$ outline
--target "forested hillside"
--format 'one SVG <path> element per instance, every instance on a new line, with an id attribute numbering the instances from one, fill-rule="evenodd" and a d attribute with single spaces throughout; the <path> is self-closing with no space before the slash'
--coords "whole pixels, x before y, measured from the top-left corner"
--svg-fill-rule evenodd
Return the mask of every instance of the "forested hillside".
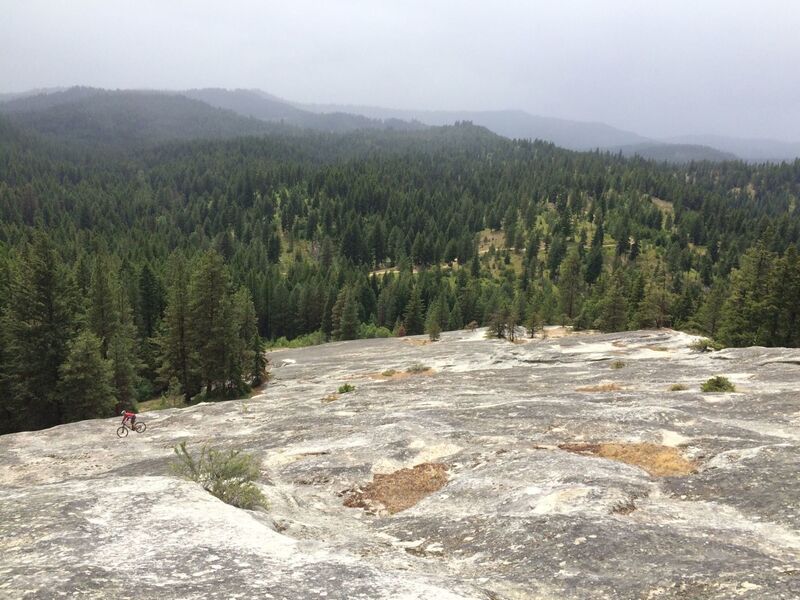
<path id="1" fill-rule="evenodd" d="M 248 118 L 175 93 L 100 90 L 92 88 L 71 88 L 64 91 L 21 98 L 0 104 L 0 113 L 17 126 L 54 141 L 65 142 L 90 150 L 128 149 L 137 146 L 142 147 L 172 140 L 185 140 L 201 138 L 216 139 L 260 134 L 275 130 L 276 126 L 257 119 Z"/>
<path id="2" fill-rule="evenodd" d="M 496 335 L 513 336 L 521 324 L 534 331 L 546 322 L 609 330 L 668 326 L 702 332 L 725 344 L 800 345 L 800 264 L 795 247 L 799 234 L 800 163 L 752 166 L 737 162 L 672 166 L 605 154 L 569 152 L 545 143 L 510 141 L 467 123 L 415 132 L 362 131 L 341 135 L 293 131 L 240 139 L 172 142 L 153 147 L 133 143 L 112 154 L 85 153 L 79 145 L 54 146 L 0 119 L 0 431 L 35 428 L 110 413 L 168 391 L 189 399 L 238 396 L 263 379 L 262 341 L 302 338 L 303 343 L 368 336 L 415 334 L 462 327 L 471 322 L 489 325 Z"/>

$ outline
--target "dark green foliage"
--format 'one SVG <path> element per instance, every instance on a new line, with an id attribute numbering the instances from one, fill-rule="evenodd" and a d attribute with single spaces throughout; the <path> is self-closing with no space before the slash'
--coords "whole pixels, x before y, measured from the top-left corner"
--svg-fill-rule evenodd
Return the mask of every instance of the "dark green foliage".
<path id="1" fill-rule="evenodd" d="M 333 307 L 332 312 L 332 338 L 335 340 L 349 340 L 356 339 L 359 327 L 358 306 L 353 289 L 349 286 L 341 290 Z"/>
<path id="2" fill-rule="evenodd" d="M 440 337 L 442 329 L 442 303 L 436 300 L 429 308 L 425 323 L 425 332 L 429 337 L 430 341 L 437 341 Z"/>
<path id="3" fill-rule="evenodd" d="M 68 422 L 100 417 L 109 417 L 115 414 L 115 401 L 112 384 L 112 362 L 102 357 L 102 347 L 100 339 L 90 332 L 86 331 L 79 334 L 70 345 L 66 359 L 59 369 L 60 379 L 57 392 L 62 400 L 64 422 Z"/>
<path id="4" fill-rule="evenodd" d="M 174 377 L 179 383 L 185 397 L 185 401 L 189 402 L 192 396 L 199 392 L 200 386 L 197 363 L 197 355 L 191 340 L 191 325 L 189 311 L 189 271 L 185 259 L 176 254 L 172 259 L 165 312 L 157 342 L 159 348 L 161 365 L 159 372 L 162 382 L 167 383 Z"/>
<path id="5" fill-rule="evenodd" d="M 410 298 L 405 308 L 404 315 L 404 324 L 406 335 L 416 335 L 424 333 L 424 309 L 421 297 L 421 291 L 419 286 L 415 286 L 412 291 Z"/>
<path id="6" fill-rule="evenodd" d="M 570 320 L 577 315 L 580 309 L 580 303 L 584 280 L 584 276 L 580 258 L 577 251 L 571 251 L 561 264 L 558 277 L 560 297 L 560 308 L 562 313 Z"/>
<path id="7" fill-rule="evenodd" d="M 611 332 L 624 331 L 627 327 L 627 314 L 628 312 L 627 297 L 624 285 L 624 281 L 621 270 L 617 270 L 610 278 L 606 287 L 606 290 L 600 302 L 599 311 L 599 318 L 597 325 L 601 330 Z"/>
<path id="8" fill-rule="evenodd" d="M 231 376 L 240 376 L 241 372 L 235 374 L 236 330 L 231 293 L 231 285 L 230 276 L 221 256 L 215 251 L 211 250 L 199 256 L 190 278 L 188 295 L 189 337 L 190 342 L 197 355 L 198 373 L 207 393 L 211 393 L 217 386 L 226 387 L 232 384 Z"/>
<path id="9" fill-rule="evenodd" d="M 155 333 L 163 311 L 164 305 L 164 292 L 159 282 L 148 264 L 144 264 L 141 269 L 138 284 L 138 323 L 141 337 L 146 338 L 152 337 Z"/>
<path id="10" fill-rule="evenodd" d="M 58 391 L 61 375 L 59 369 L 67 358 L 68 346 L 76 331 L 77 306 L 70 278 L 48 237 L 40 232 L 35 232 L 31 245 L 26 245 L 19 260 L 11 265 L 7 294 L 7 303 L 2 319 L 3 350 L 6 363 L 2 370 L 12 395 L 3 401 L 14 421 L 13 429 L 34 429 L 52 426 L 66 421 L 69 413 L 65 403 L 71 400 Z"/>
<path id="11" fill-rule="evenodd" d="M 798 309 L 794 301 L 798 296 L 797 278 L 798 272 L 796 259 L 792 258 L 793 248 L 788 251 L 786 257 L 778 259 L 775 253 L 768 250 L 762 242 L 744 254 L 741 259 L 740 267 L 732 272 L 728 296 L 722 308 L 718 338 L 724 344 L 733 346 L 789 344 L 794 345 L 799 341 L 796 314 Z M 781 314 L 788 320 L 781 324 Z M 795 263 L 789 268 L 788 262 Z"/>
<path id="12" fill-rule="evenodd" d="M 112 368 L 112 384 L 115 397 L 117 401 L 116 408 L 132 408 L 137 398 L 137 387 L 139 382 L 134 334 L 134 328 L 131 322 L 123 322 L 114 336 L 111 340 L 108 353 Z"/>
<path id="13" fill-rule="evenodd" d="M 120 316 L 117 304 L 119 299 L 119 288 L 115 279 L 109 259 L 105 254 L 101 254 L 96 260 L 91 279 L 90 294 L 90 303 L 88 315 L 88 324 L 92 332 L 100 339 L 103 358 L 107 358 L 110 343 L 116 333 L 120 323 Z"/>
<path id="14" fill-rule="evenodd" d="M 9 125 L 0 147 L 0 431 L 50 426 L 65 420 L 58 373 L 80 324 L 100 336 L 101 354 L 112 359 L 115 394 L 126 404 L 142 394 L 159 395 L 174 377 L 188 400 L 202 392 L 227 396 L 243 393 L 262 373 L 261 339 L 287 344 L 385 334 L 385 330 L 421 334 L 431 312 L 443 332 L 471 322 L 492 326 L 495 335 L 516 336 L 516 323 L 534 327 L 562 322 L 607 330 L 670 326 L 701 332 L 729 344 L 800 345 L 800 262 L 793 246 L 800 237 L 795 205 L 800 193 L 800 163 L 755 166 L 742 163 L 667 165 L 603 154 L 565 152 L 549 144 L 507 140 L 467 124 L 415 132 L 363 131 L 341 135 L 279 130 L 263 138 L 142 144 L 130 126 L 145 113 L 120 114 L 118 107 L 128 101 L 120 95 L 90 101 L 91 111 L 54 136 L 109 143 L 109 131 L 120 133 L 113 152 L 88 152 L 46 144 Z M 502 227 L 493 252 L 478 246 L 485 229 Z M 186 104 L 183 132 L 208 128 Z M 114 118 L 112 125 L 84 122 L 103 114 Z M 162 117 L 175 113 L 167 98 Z M 141 134 L 152 137 L 153 117 Z"/>

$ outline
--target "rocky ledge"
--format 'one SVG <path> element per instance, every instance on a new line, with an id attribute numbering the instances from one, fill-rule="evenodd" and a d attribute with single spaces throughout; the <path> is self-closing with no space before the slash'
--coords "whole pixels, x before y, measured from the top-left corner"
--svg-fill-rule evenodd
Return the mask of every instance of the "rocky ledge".
<path id="1" fill-rule="evenodd" d="M 518 344 L 484 338 L 481 330 L 449 333 L 434 344 L 418 338 L 355 341 L 271 353 L 273 382 L 252 399 L 146 413 L 147 432 L 117 439 L 116 420 L 94 420 L 0 438 L 0 596 L 6 598 L 418 598 L 533 599 L 800 598 L 800 351 L 752 348 L 700 353 L 689 349 L 693 337 L 669 330 L 603 335 L 555 335 Z M 183 440 L 191 447 L 238 448 L 254 454 L 261 462 L 260 486 L 270 503 L 269 510 L 247 511 L 224 504 L 195 484 L 172 476 L 173 446 Z M 736 384 L 734 393 L 700 393 L 700 383 L 719 374 Z M 356 389 L 336 394 L 345 382 Z"/>

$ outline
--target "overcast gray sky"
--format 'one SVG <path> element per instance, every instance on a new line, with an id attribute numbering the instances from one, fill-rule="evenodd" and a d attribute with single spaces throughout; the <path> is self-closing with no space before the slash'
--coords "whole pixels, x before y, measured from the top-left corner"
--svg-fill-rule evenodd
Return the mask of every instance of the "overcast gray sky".
<path id="1" fill-rule="evenodd" d="M 427 0 L 263 0 L 4 0 L 0 22 L 0 92 L 79 84 L 111 88 L 245 87 L 261 89 L 298 102 L 368 104 L 399 108 L 456 109 L 522 108 L 535 114 L 604 122 L 651 136 L 708 133 L 800 140 L 800 3 L 790 0 L 552 0 L 463 1 Z"/>

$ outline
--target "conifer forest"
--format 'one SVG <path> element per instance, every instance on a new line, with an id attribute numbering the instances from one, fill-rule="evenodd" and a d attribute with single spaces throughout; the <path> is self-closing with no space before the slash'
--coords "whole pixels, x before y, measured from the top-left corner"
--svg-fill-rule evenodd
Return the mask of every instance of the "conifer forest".
<path id="1" fill-rule="evenodd" d="M 136 144 L 89 145 L 48 140 L 0 119 L 0 433 L 46 427 L 87 418 L 109 416 L 166 393 L 191 400 L 239 397 L 266 379 L 265 347 L 371 337 L 428 334 L 478 325 L 498 336 L 538 335 L 543 325 L 560 324 L 604 331 L 669 327 L 701 334 L 722 345 L 800 346 L 800 207 L 800 162 L 752 164 L 739 161 L 667 164 L 602 152 L 572 152 L 547 143 L 505 139 L 468 122 L 419 130 L 364 130 L 347 133 L 323 133 L 279 127 L 258 136 Z"/>

